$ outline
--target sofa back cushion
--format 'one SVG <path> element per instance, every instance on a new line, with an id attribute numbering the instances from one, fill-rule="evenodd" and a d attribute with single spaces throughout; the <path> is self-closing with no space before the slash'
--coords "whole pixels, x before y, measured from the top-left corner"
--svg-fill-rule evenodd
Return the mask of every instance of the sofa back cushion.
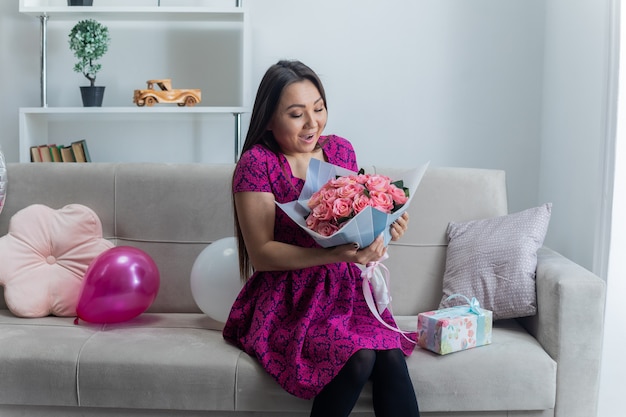
<path id="1" fill-rule="evenodd" d="M 219 239 L 234 235 L 231 196 L 232 164 L 98 163 L 80 164 L 28 163 L 8 165 L 9 191 L 4 210 L 0 216 L 0 236 L 7 234 L 9 218 L 23 207 L 36 203 L 58 209 L 68 204 L 83 204 L 96 212 L 102 223 L 104 237 L 117 245 L 135 246 L 147 252 L 156 262 L 161 274 L 161 284 L 158 296 L 148 312 L 200 312 L 193 299 L 190 288 L 190 275 L 194 260 L 207 245 Z M 385 262 L 391 272 L 391 286 L 394 314 L 411 315 L 437 307 L 441 298 L 447 241 L 446 232 L 449 221 L 459 222 L 503 215 L 508 212 L 504 171 L 460 168 L 429 168 L 422 181 L 408 210 L 411 217 L 409 230 L 399 242 L 392 242 L 389 251 L 390 259 Z M 370 166 L 365 168 L 366 172 L 386 174 L 393 179 L 402 179 L 405 169 Z M 0 307 L 5 308 L 3 299 L 0 288 Z"/>
<path id="2" fill-rule="evenodd" d="M 446 230 L 450 221 L 460 222 L 503 215 L 507 213 L 507 197 L 504 171 L 498 170 L 463 168 L 444 168 L 430 167 L 424 176 L 409 207 L 410 223 L 407 231 L 400 241 L 390 243 L 389 254 L 390 258 L 384 263 L 390 270 L 390 282 L 393 312 L 397 315 L 412 315 L 437 308 L 441 299 L 447 244 Z M 384 174 L 395 180 L 402 178 L 404 170 L 396 168 L 380 167 L 373 167 L 365 171 Z"/>
<path id="3" fill-rule="evenodd" d="M 192 266 L 201 251 L 214 241 L 234 235 L 234 228 L 231 189 L 231 181 L 234 165 L 172 164 L 120 164 L 116 171 L 116 244 L 136 246 L 150 254 L 157 264 L 161 275 L 161 282 L 158 295 L 149 312 L 200 312 L 191 293 L 190 279 Z"/>

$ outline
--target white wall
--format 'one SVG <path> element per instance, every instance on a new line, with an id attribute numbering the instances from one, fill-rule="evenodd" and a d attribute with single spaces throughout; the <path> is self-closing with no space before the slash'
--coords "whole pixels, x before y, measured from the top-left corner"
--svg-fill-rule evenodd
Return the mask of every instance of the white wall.
<path id="1" fill-rule="evenodd" d="M 598 417 L 611 417 L 623 415 L 624 411 L 624 387 L 623 378 L 626 373 L 626 359 L 623 353 L 623 348 L 626 344 L 626 329 L 623 323 L 623 296 L 626 292 L 626 259 L 624 255 L 626 251 L 626 219 L 623 214 L 626 210 L 626 87 L 623 82 L 620 89 L 617 142 L 616 146 L 614 188 L 612 211 L 612 230 L 607 282 L 607 294 L 605 328 L 602 365 L 600 400 Z M 622 57 L 626 57 L 626 33 L 622 37 Z M 622 64 L 620 71 L 620 80 L 626 80 L 626 65 Z M 626 10 L 621 21 L 626 23 Z"/>
<path id="2" fill-rule="evenodd" d="M 626 210 L 626 31 L 622 30 L 615 45 L 615 51 L 619 53 L 617 75 L 618 84 L 617 93 L 616 129 L 614 147 L 614 158 L 608 162 L 614 162 L 614 171 L 612 179 L 612 204 L 610 208 L 610 247 L 608 259 L 607 290 L 605 329 L 603 344 L 602 366 L 598 417 L 611 417 L 624 415 L 623 400 L 624 390 L 623 377 L 626 372 L 626 359 L 623 353 L 623 348 L 626 344 L 626 329 L 623 324 L 623 316 L 621 307 L 623 294 L 626 294 L 626 240 L 626 219 L 623 214 Z M 619 9 L 619 0 L 615 0 L 615 21 L 626 29 L 626 8 Z"/>
<path id="3" fill-rule="evenodd" d="M 543 61 L 544 1 L 520 1 L 476 0 L 472 1 L 356 0 L 345 1 L 323 0 L 306 4 L 285 0 L 246 1 L 252 12 L 254 86 L 266 68 L 280 58 L 297 58 L 312 66 L 321 76 L 327 89 L 329 105 L 329 123 L 327 131 L 348 137 L 355 145 L 361 163 L 412 166 L 427 159 L 437 166 L 467 166 L 505 169 L 508 175 L 511 210 L 518 210 L 536 204 L 539 162 Z"/>
<path id="4" fill-rule="evenodd" d="M 626 137 L 623 122 L 626 117 L 624 83 L 626 72 L 623 63 L 618 75 L 612 78 L 618 62 L 619 30 L 618 0 L 582 0 L 576 1 L 555 0 L 547 2 L 545 40 L 546 48 L 542 131 L 541 172 L 539 188 L 540 199 L 549 197 L 554 203 L 550 234 L 546 243 L 607 279 L 607 296 L 598 417 L 615 417 L 624 415 L 623 402 L 623 376 L 626 372 L 626 363 L 623 353 L 626 336 L 620 307 L 621 297 L 626 291 L 626 266 L 624 259 L 626 225 L 622 215 L 626 201 L 625 188 L 626 151 L 622 145 Z M 612 98 L 620 78 L 620 112 L 615 118 Z M 626 35 L 621 35 L 622 61 L 626 55 Z M 613 138 L 616 120 L 618 127 L 617 139 Z M 620 21 L 626 22 L 624 14 Z"/>
<path id="5" fill-rule="evenodd" d="M 539 187 L 539 200 L 550 200 L 554 203 L 550 229 L 556 233 L 549 233 L 546 243 L 590 269 L 599 270 L 601 265 L 594 265 L 596 239 L 603 200 L 603 176 L 605 160 L 604 150 L 607 137 L 609 69 L 610 0 L 553 0 L 546 3 L 545 64 L 541 150 L 541 171 Z"/>
<path id="6" fill-rule="evenodd" d="M 0 2 L 0 79 L 2 83 L 3 93 L 0 102 L 0 143 L 7 160 L 11 162 L 18 161 L 18 108 L 25 106 L 35 106 L 39 105 L 40 80 L 39 75 L 39 25 L 37 20 L 18 14 L 18 0 Z"/>
<path id="7" fill-rule="evenodd" d="M 313 3 L 288 0 L 248 0 L 244 3 L 251 13 L 251 84 L 254 90 L 266 68 L 281 58 L 301 59 L 320 73 L 328 91 L 330 117 L 327 132 L 343 135 L 355 143 L 361 164 L 412 166 L 430 159 L 434 166 L 458 166 L 505 169 L 507 173 L 510 211 L 517 211 L 546 201 L 554 202 L 554 213 L 546 243 L 588 268 L 593 270 L 595 236 L 599 218 L 606 90 L 608 0 L 509 0 L 474 0 L 461 2 L 452 0 L 320 0 Z M 4 98 L 0 103 L 0 142 L 9 161 L 17 161 L 17 109 L 21 106 L 39 106 L 39 24 L 36 19 L 18 14 L 18 0 L 0 2 L 0 79 L 4 80 Z M 136 58 L 124 48 L 136 38 L 123 30 L 111 45 L 98 80 L 109 86 L 104 105 L 120 105 L 145 78 L 159 78 L 164 72 L 163 61 L 157 64 Z M 84 84 L 81 76 L 70 70 L 74 60 L 66 47 L 65 32 L 50 23 L 49 105 L 79 105 L 77 86 Z M 149 144 L 136 140 L 133 131 L 110 132 L 110 124 L 93 134 L 125 141 L 128 155 L 146 155 L 157 160 L 181 161 L 198 151 L 192 144 L 183 147 L 188 130 L 171 138 L 182 144 L 167 155 L 144 153 Z M 201 160 L 216 158 L 230 162 L 232 127 L 229 121 L 207 139 Z M 159 40 L 137 44 L 136 55 L 141 58 L 152 47 L 158 57 Z M 196 64 L 196 74 L 189 74 L 190 79 L 206 77 L 206 67 Z M 164 149 L 159 143 L 153 149 Z"/>
<path id="8" fill-rule="evenodd" d="M 544 5 L 540 0 L 474 0 L 469 2 L 413 0 L 321 0 L 314 3 L 285 0 L 249 0 L 244 2 L 251 13 L 251 84 L 254 90 L 266 68 L 281 58 L 301 59 L 319 73 L 327 88 L 330 116 L 327 132 L 345 136 L 355 144 L 361 164 L 413 166 L 428 160 L 437 165 L 497 168 L 506 170 L 510 188 L 510 209 L 516 211 L 536 204 L 539 169 L 543 57 Z M 38 21 L 30 17 L 20 16 L 16 1 L 0 2 L 2 41 L 2 69 L 13 82 L 5 86 L 17 100 L 3 102 L 0 123 L 7 127 L 5 136 L 0 139 L 8 159 L 17 161 L 17 107 L 39 105 Z M 83 84 L 81 76 L 71 71 L 73 59 L 65 47 L 64 32 L 55 33 L 55 25 L 49 22 L 51 51 L 48 79 L 57 81 L 49 86 L 49 105 L 79 105 L 77 86 Z M 148 63 L 123 57 L 120 72 L 119 62 L 111 62 L 120 53 L 115 50 L 119 39 L 111 44 L 98 80 L 109 86 L 104 101 L 126 97 L 114 87 L 140 73 L 137 83 L 142 83 Z M 157 41 L 138 48 L 138 53 L 157 45 Z M 226 135 L 232 133 L 230 123 Z"/>

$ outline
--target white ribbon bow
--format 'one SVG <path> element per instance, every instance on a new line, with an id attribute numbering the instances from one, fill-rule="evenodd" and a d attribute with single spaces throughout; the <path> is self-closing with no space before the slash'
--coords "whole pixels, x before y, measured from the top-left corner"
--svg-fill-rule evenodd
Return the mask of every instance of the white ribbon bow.
<path id="1" fill-rule="evenodd" d="M 389 258 L 387 252 L 377 261 L 367 263 L 366 269 L 362 272 L 361 276 L 364 280 L 364 284 L 368 281 L 371 285 L 378 313 L 380 314 L 391 305 L 391 296 L 389 290 L 389 278 L 390 274 L 388 268 L 381 262 Z"/>
<path id="2" fill-rule="evenodd" d="M 391 314 L 391 296 L 389 290 L 389 278 L 390 274 L 388 269 L 381 262 L 387 259 L 388 255 L 385 253 L 378 261 L 368 263 L 365 270 L 361 274 L 363 285 L 363 293 L 367 304 L 371 312 L 382 325 L 398 333 L 411 343 L 416 344 L 416 341 L 411 339 L 408 335 L 412 332 L 407 332 L 390 325 L 382 319 L 381 315 L 384 310 L 389 308 Z"/>

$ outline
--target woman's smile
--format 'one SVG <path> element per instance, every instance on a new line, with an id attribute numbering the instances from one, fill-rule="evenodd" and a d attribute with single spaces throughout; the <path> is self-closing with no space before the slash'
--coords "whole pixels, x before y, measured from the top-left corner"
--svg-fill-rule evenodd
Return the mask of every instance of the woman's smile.
<path id="1" fill-rule="evenodd" d="M 301 136 L 301 139 L 307 143 L 310 143 L 316 140 L 316 134 L 314 133 L 310 133 L 312 134 L 306 134 Z"/>

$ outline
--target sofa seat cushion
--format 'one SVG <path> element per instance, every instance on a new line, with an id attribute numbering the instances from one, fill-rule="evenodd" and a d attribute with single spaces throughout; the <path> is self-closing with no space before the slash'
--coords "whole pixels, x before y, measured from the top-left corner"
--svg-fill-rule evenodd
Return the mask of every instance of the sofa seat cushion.
<path id="1" fill-rule="evenodd" d="M 237 361 L 241 351 L 225 342 L 220 331 L 214 330 L 216 323 L 203 314 L 145 314 L 126 323 L 107 325 L 86 342 L 81 353 L 78 370 L 79 401 L 81 406 L 189 410 L 232 410 L 234 402 L 235 372 Z"/>
<path id="2" fill-rule="evenodd" d="M 541 410 L 554 408 L 556 392 L 556 364 L 545 352 L 536 340 L 514 320 L 504 320 L 494 324 L 493 344 L 443 356 L 418 348 L 406 361 L 416 390 L 421 412 L 485 411 L 496 410 Z M 263 370 L 254 359 L 242 353 L 237 366 L 237 382 L 236 411 L 264 411 L 285 412 L 304 411 L 310 409 L 310 402 L 298 399 L 285 393 Z M 355 412 L 371 410 L 371 384 L 367 385 L 355 408 Z M 405 329 L 415 328 L 417 319 L 412 317 L 398 317 L 398 324 Z"/>
<path id="3" fill-rule="evenodd" d="M 7 310 L 0 310 L 0 374 L 0 404 L 75 406 L 78 404 L 77 393 L 76 365 L 83 345 L 95 334 L 96 330 L 92 328 L 73 325 L 73 319 L 68 318 L 50 317 L 26 319 L 16 317 Z"/>
<path id="4" fill-rule="evenodd" d="M 443 356 L 421 349 L 416 350 L 407 362 L 420 400 L 420 407 L 425 411 L 484 411 L 507 410 L 519 411 L 553 409 L 556 401 L 557 364 L 544 350 L 538 342 L 516 320 L 503 320 L 494 323 L 492 339 L 492 344 Z"/>
<path id="5" fill-rule="evenodd" d="M 6 310 L 0 310 L 0 367 L 3 377 L 0 381 L 0 403 L 9 404 L 53 405 L 115 408 L 193 410 L 233 410 L 236 366 L 241 351 L 225 342 L 218 328 L 219 324 L 203 314 L 144 314 L 124 323 L 103 325 L 84 323 L 75 326 L 70 318 L 49 317 L 25 320 L 14 317 Z"/>

